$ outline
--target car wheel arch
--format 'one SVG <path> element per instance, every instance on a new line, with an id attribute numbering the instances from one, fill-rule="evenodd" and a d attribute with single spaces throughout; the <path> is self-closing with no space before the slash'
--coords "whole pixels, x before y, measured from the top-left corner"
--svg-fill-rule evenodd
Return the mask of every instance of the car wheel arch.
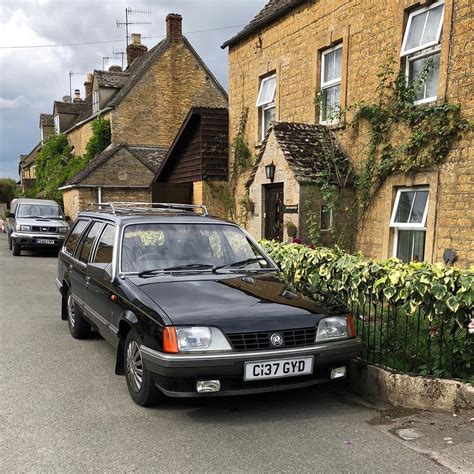
<path id="1" fill-rule="evenodd" d="M 115 371 L 116 375 L 125 375 L 124 358 L 123 354 L 125 341 L 128 333 L 131 329 L 135 329 L 140 333 L 137 327 L 138 325 L 138 319 L 134 313 L 130 311 L 126 311 L 122 316 L 119 323 L 119 329 L 117 335 L 119 342 L 117 347 L 116 358 L 116 362 Z"/>
<path id="2" fill-rule="evenodd" d="M 61 319 L 63 320 L 67 320 L 67 297 L 68 293 L 70 290 L 71 286 L 69 281 L 68 280 L 64 280 L 62 281 L 61 294 Z"/>

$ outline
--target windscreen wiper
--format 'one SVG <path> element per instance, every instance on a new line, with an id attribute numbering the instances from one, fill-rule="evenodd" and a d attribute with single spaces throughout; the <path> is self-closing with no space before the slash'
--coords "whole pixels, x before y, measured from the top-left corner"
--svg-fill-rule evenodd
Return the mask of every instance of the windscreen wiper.
<path id="1" fill-rule="evenodd" d="M 238 261 L 228 264 L 216 266 L 214 266 L 212 270 L 214 272 L 220 269 L 229 268 L 243 267 L 252 263 L 256 263 L 262 261 L 263 261 L 267 262 L 265 258 L 263 257 L 253 257 L 255 258 L 250 258 Z M 270 269 L 268 268 L 261 268 L 264 269 Z"/>
<path id="2" fill-rule="evenodd" d="M 146 270 L 139 273 L 138 274 L 139 277 L 161 273 L 174 271 L 194 269 L 213 269 L 213 264 L 197 263 L 191 263 L 189 264 L 179 265 L 170 267 L 150 270 Z"/>

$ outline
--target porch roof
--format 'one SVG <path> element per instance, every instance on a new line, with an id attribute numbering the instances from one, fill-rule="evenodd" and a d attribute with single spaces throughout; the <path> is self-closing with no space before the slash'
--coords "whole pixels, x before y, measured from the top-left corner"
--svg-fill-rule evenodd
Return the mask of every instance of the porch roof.
<path id="1" fill-rule="evenodd" d="M 325 125 L 283 122 L 274 122 L 268 132 L 258 155 L 253 169 L 247 182 L 247 187 L 252 184 L 261 161 L 264 155 L 269 137 L 273 133 L 278 144 L 296 180 L 301 183 L 316 183 L 319 177 L 326 173 L 330 175 L 330 182 L 342 184 L 351 184 L 354 180 L 354 174 L 350 161 L 345 155 L 340 144 L 332 131 Z"/>

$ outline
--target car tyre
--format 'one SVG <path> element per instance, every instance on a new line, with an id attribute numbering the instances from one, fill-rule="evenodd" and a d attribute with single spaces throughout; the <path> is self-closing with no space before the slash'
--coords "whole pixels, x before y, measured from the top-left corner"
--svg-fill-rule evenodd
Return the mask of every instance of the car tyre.
<path id="1" fill-rule="evenodd" d="M 90 334 L 91 330 L 91 326 L 79 312 L 78 312 L 70 290 L 68 290 L 66 302 L 67 304 L 67 319 L 70 332 L 73 338 L 78 339 L 86 339 Z"/>
<path id="2" fill-rule="evenodd" d="M 128 333 L 125 342 L 123 355 L 126 380 L 128 390 L 131 397 L 135 403 L 141 406 L 151 406 L 157 404 L 159 400 L 164 398 L 164 396 L 155 385 L 152 374 L 148 371 L 143 362 L 143 358 L 140 350 L 141 340 L 136 331 L 132 328 Z"/>
<path id="3" fill-rule="evenodd" d="M 15 256 L 20 256 L 21 254 L 21 247 L 14 239 L 12 242 L 12 254 Z"/>

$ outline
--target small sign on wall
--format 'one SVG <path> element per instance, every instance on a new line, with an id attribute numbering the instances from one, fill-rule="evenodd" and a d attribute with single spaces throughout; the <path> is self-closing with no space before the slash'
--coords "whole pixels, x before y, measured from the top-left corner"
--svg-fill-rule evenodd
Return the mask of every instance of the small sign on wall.
<path id="1" fill-rule="evenodd" d="M 283 212 L 287 214 L 296 214 L 299 212 L 298 209 L 299 205 L 297 204 L 295 205 L 284 205 L 284 209 Z"/>

